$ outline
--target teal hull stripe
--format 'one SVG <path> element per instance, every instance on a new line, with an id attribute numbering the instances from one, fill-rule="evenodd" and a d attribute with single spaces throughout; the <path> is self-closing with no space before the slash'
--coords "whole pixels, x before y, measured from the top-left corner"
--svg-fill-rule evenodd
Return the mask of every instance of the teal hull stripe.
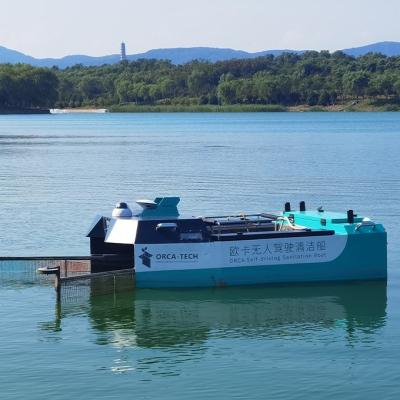
<path id="1" fill-rule="evenodd" d="M 164 287 L 195 287 L 228 286 L 249 285 L 275 283 L 290 283 L 355 280 L 382 279 L 386 279 L 386 270 L 383 268 L 366 268 L 362 266 L 352 266 L 349 268 L 335 268 L 331 265 L 323 264 L 305 264 L 300 267 L 295 265 L 282 265 L 278 266 L 226 268 L 214 269 L 205 269 L 181 271 L 166 271 L 150 273 L 136 273 L 136 283 L 137 287 L 145 287 L 149 288 Z"/>

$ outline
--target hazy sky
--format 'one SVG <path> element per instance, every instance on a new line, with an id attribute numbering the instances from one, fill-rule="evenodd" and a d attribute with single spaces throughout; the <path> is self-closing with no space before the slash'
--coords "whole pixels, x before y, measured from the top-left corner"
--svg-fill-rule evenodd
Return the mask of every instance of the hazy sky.
<path id="1" fill-rule="evenodd" d="M 254 51 L 270 49 L 323 49 L 334 50 L 386 40 L 400 41 L 400 0 L 207 0 L 149 0 L 145 1 L 129 0 L 0 0 L 0 45 L 39 57 L 58 57 L 68 54 L 79 54 L 100 55 L 118 53 L 121 40 L 126 42 L 128 55 L 154 48 L 202 46 L 225 47 Z"/>

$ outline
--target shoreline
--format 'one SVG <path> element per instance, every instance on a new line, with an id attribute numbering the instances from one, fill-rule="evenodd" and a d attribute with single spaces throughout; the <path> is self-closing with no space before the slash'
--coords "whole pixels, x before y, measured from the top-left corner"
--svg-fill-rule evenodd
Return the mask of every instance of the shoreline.
<path id="1" fill-rule="evenodd" d="M 179 112 L 199 112 L 217 112 L 227 113 L 244 112 L 396 112 L 400 111 L 400 104 L 373 104 L 366 102 L 362 102 L 356 103 L 352 102 L 347 104 L 340 104 L 328 106 L 317 106 L 301 105 L 293 106 L 271 105 L 182 105 L 139 105 L 133 104 L 109 106 L 108 111 L 111 113 L 140 113 Z"/>
<path id="2" fill-rule="evenodd" d="M 0 115 L 46 115 L 50 114 L 50 109 L 44 108 L 9 108 L 1 109 L 0 107 Z"/>
<path id="3" fill-rule="evenodd" d="M 86 114 L 123 113 L 217 113 L 266 112 L 400 112 L 400 104 L 387 103 L 373 104 L 366 102 L 352 103 L 327 106 L 317 106 L 301 105 L 293 106 L 271 105 L 139 105 L 135 104 L 113 105 L 107 108 L 83 107 L 72 108 L 32 109 L 0 109 L 0 115 L 33 115 L 38 114 L 42 115 L 55 114 Z"/>

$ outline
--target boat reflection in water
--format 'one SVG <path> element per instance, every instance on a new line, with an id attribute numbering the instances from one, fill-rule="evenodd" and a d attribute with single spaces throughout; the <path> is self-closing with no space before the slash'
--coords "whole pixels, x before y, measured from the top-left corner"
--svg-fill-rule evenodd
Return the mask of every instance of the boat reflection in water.
<path id="1" fill-rule="evenodd" d="M 284 337 L 299 337 L 310 334 L 313 330 L 336 329 L 342 331 L 350 342 L 358 332 L 365 334 L 373 334 L 385 324 L 387 299 L 386 292 L 386 282 L 375 281 L 353 284 L 315 285 L 305 286 L 247 287 L 216 289 L 178 290 L 159 290 L 143 289 L 108 295 L 91 295 L 84 307 L 66 303 L 59 309 L 57 325 L 61 324 L 63 319 L 76 312 L 87 314 L 93 328 L 97 334 L 98 343 L 126 347 L 158 348 L 205 343 L 209 337 Z M 92 288 L 92 294 L 97 291 Z"/>

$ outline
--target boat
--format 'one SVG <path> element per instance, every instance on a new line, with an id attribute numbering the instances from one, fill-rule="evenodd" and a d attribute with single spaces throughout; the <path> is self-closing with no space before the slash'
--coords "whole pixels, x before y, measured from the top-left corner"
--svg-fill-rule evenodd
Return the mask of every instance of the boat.
<path id="1" fill-rule="evenodd" d="M 158 197 L 153 200 L 138 200 L 139 212 L 133 212 L 126 202 L 117 203 L 110 217 L 99 215 L 95 217 L 87 235 L 90 239 L 90 249 L 92 260 L 91 273 L 102 272 L 118 269 L 134 269 L 136 288 L 222 287 L 231 286 L 387 279 L 387 234 L 383 225 L 349 210 L 345 213 L 329 212 L 320 207 L 316 210 L 306 210 L 305 202 L 300 202 L 298 210 L 292 210 L 290 203 L 286 202 L 282 213 L 268 213 L 189 217 L 180 216 L 178 209 L 179 197 Z"/>

